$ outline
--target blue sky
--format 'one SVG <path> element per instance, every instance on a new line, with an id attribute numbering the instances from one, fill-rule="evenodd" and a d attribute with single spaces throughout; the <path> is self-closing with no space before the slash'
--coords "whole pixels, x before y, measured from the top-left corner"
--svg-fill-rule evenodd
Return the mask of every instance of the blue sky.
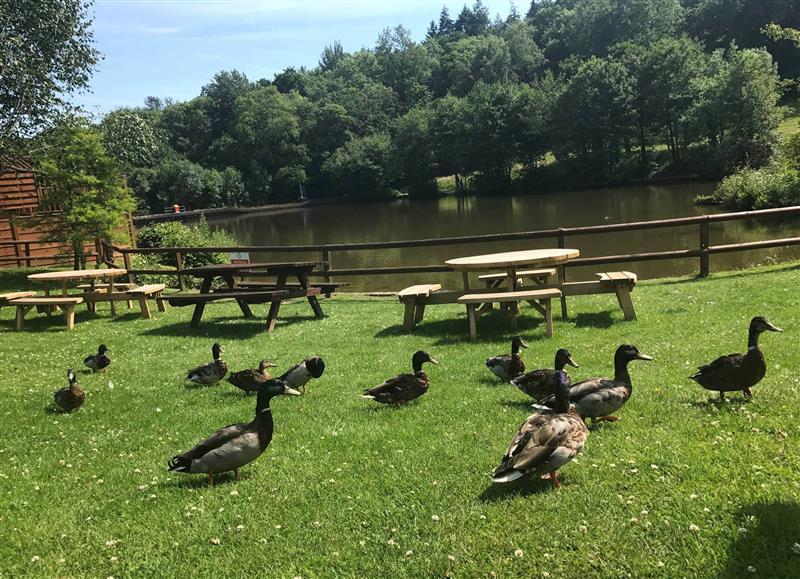
<path id="1" fill-rule="evenodd" d="M 464 4 L 464 0 L 294 0 L 96 0 L 93 9 L 96 46 L 103 55 L 91 83 L 91 93 L 78 94 L 74 100 L 92 113 L 104 113 L 121 106 L 138 106 L 149 95 L 185 100 L 198 95 L 202 86 L 219 70 L 238 69 L 252 79 L 269 78 L 288 66 L 315 66 L 324 47 L 339 39 L 348 52 L 373 45 L 382 29 L 400 24 L 410 29 L 415 40 L 422 40 L 431 19 L 437 19 L 442 6 L 446 6 L 454 19 Z M 483 0 L 492 15 L 499 14 L 504 18 L 510 10 L 511 0 Z M 517 11 L 524 14 L 530 3 L 526 0 L 516 0 Z"/>

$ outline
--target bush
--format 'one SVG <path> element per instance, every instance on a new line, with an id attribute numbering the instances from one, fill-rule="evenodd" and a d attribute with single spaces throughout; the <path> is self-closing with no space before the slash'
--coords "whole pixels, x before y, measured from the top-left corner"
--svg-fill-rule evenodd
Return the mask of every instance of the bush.
<path id="1" fill-rule="evenodd" d="M 238 246 L 237 240 L 224 230 L 211 228 L 202 214 L 199 223 L 192 226 L 179 222 L 158 223 L 141 228 L 137 233 L 137 245 L 141 248 Z M 137 269 L 166 269 L 178 267 L 175 254 L 136 255 L 136 260 L 131 264 Z M 229 259 L 227 253 L 205 253 L 186 253 L 183 257 L 183 267 L 199 267 L 207 265 L 228 263 Z M 185 279 L 190 287 L 199 286 L 199 279 L 189 277 Z M 148 276 L 137 276 L 137 283 L 153 283 L 152 279 L 144 281 Z M 178 285 L 175 278 L 173 286 Z"/>
<path id="2" fill-rule="evenodd" d="M 782 170 L 772 166 L 761 169 L 743 169 L 723 179 L 714 191 L 713 201 L 738 209 L 758 209 L 796 205 L 800 203 L 800 172 L 793 169 Z"/>

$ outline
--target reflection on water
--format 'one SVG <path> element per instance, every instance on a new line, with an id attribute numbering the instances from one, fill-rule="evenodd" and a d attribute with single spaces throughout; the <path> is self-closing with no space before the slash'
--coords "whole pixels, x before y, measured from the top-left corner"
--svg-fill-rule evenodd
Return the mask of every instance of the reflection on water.
<path id="1" fill-rule="evenodd" d="M 694 206 L 693 199 L 696 195 L 710 193 L 714 184 L 687 184 L 683 185 L 617 188 L 528 196 L 485 197 L 447 197 L 429 200 L 369 201 L 355 204 L 334 204 L 276 212 L 210 219 L 210 223 L 231 232 L 243 245 L 294 245 L 402 240 L 527 231 L 680 217 L 715 212 L 714 208 Z M 333 268 L 437 264 L 454 257 L 499 251 L 555 246 L 555 238 L 529 241 L 483 243 L 420 248 L 333 252 Z M 687 227 L 568 237 L 566 246 L 578 248 L 584 257 L 699 247 L 699 228 Z M 715 245 L 800 235 L 800 220 L 793 218 L 771 218 L 714 224 L 711 228 L 711 244 Z M 413 283 L 438 281 L 449 287 L 458 287 L 461 279 L 455 274 L 402 275 L 346 278 L 352 290 L 396 290 Z M 771 259 L 784 260 L 800 258 L 800 247 L 782 248 L 711 256 L 712 271 L 738 268 Z M 624 264 L 623 268 L 635 271 L 642 279 L 695 273 L 699 267 L 697 258 Z M 255 260 L 321 259 L 319 254 L 274 253 L 250 256 Z M 568 279 L 593 279 L 595 271 L 618 267 L 607 265 L 593 268 L 573 268 L 568 271 Z"/>

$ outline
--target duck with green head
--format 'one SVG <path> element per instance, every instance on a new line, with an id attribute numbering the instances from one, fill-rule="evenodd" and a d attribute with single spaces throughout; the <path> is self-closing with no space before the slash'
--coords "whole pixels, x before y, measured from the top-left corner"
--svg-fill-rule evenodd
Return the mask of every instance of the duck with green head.
<path id="1" fill-rule="evenodd" d="M 520 390 L 540 403 L 554 395 L 561 379 L 561 374 L 565 375 L 569 384 L 569 376 L 563 368 L 568 365 L 578 368 L 578 364 L 574 361 L 569 351 L 565 349 L 559 349 L 555 355 L 554 369 L 543 368 L 531 371 L 511 380 L 512 384 Z"/>
<path id="2" fill-rule="evenodd" d="M 780 332 L 784 331 L 761 316 L 757 316 L 752 319 L 749 326 L 748 339 L 748 350 L 744 353 L 731 354 L 722 356 L 709 363 L 698 368 L 698 372 L 689 377 L 706 389 L 719 392 L 720 400 L 724 402 L 724 392 L 741 390 L 746 398 L 752 398 L 751 388 L 762 380 L 766 373 L 766 364 L 764 356 L 759 346 L 759 337 L 764 331 Z"/>
<path id="3" fill-rule="evenodd" d="M 170 471 L 189 473 L 207 473 L 209 485 L 213 485 L 213 475 L 233 470 L 238 481 L 240 468 L 256 459 L 266 450 L 272 439 L 274 426 L 270 403 L 273 398 L 280 395 L 289 395 L 296 396 L 300 393 L 278 380 L 274 379 L 262 384 L 259 389 L 256 405 L 255 417 L 251 422 L 235 424 L 221 428 L 189 450 L 172 458 L 168 463 Z"/>
<path id="4" fill-rule="evenodd" d="M 212 344 L 212 352 L 213 360 L 206 364 L 197 367 L 188 371 L 186 379 L 199 384 L 208 385 L 212 385 L 224 378 L 228 371 L 227 365 L 221 356 L 222 348 L 219 343 Z"/>
<path id="5" fill-rule="evenodd" d="M 422 369 L 423 363 L 439 364 L 426 351 L 417 351 L 412 358 L 413 374 L 402 374 L 388 380 L 377 386 L 364 390 L 362 398 L 385 404 L 405 404 L 423 395 L 428 391 L 430 384 L 427 375 Z"/>
<path id="6" fill-rule="evenodd" d="M 512 339 L 511 350 L 511 354 L 502 354 L 487 359 L 485 364 L 490 371 L 499 378 L 505 381 L 511 380 L 524 373 L 525 369 L 525 365 L 519 353 L 520 348 L 528 348 L 528 346 L 520 336 L 516 336 Z"/>
<path id="7" fill-rule="evenodd" d="M 105 344 L 101 344 L 99 347 L 97 352 L 86 357 L 83 362 L 85 366 L 89 368 L 93 371 L 103 370 L 109 366 L 112 361 L 108 355 L 109 350 Z"/>
<path id="8" fill-rule="evenodd" d="M 585 419 L 592 418 L 593 422 L 604 421 L 618 421 L 618 417 L 612 415 L 626 403 L 632 394 L 633 387 L 628 368 L 629 361 L 638 360 L 650 361 L 654 358 L 643 354 L 633 345 L 625 344 L 619 346 L 615 353 L 614 359 L 615 373 L 613 379 L 605 378 L 595 378 L 579 382 L 572 385 L 569 392 L 570 402 L 575 405 L 577 412 Z M 545 405 L 553 409 L 553 401 L 547 401 Z"/>

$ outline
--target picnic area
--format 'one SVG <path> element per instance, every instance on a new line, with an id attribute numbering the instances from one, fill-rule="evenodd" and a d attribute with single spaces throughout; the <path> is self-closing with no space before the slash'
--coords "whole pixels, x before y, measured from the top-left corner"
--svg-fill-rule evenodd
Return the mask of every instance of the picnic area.
<path id="1" fill-rule="evenodd" d="M 281 569 L 282 576 L 600 576 L 753 576 L 790 576 L 798 563 L 792 545 L 800 540 L 800 524 L 795 499 L 800 483 L 797 449 L 800 438 L 794 329 L 800 321 L 794 299 L 799 265 L 794 263 L 710 276 L 638 282 L 634 296 L 637 322 L 627 322 L 612 293 L 570 299 L 568 320 L 553 315 L 553 339 L 545 338 L 545 320 L 536 312 L 518 317 L 514 332 L 507 313 L 495 307 L 480 317 L 477 341 L 469 341 L 466 306 L 454 302 L 430 307 L 411 333 L 403 328 L 403 307 L 396 298 L 340 294 L 324 302 L 325 317 L 317 320 L 305 297 L 283 303 L 275 332 L 266 333 L 263 313 L 245 320 L 235 300 L 216 303 L 200 325 L 192 328 L 185 308 L 171 307 L 145 320 L 136 306 L 99 304 L 94 313 L 78 308 L 73 332 L 43 315 L 26 318 L 24 332 L 16 332 L 13 308 L 0 308 L 0 332 L 6 380 L 0 394 L 7 426 L 0 452 L 5 539 L 0 546 L 0 566 L 8 576 L 154 575 L 192 559 L 208 575 L 235 576 Z M 545 480 L 511 492 L 496 489 L 489 478 L 514 429 L 531 413 L 529 397 L 490 375 L 483 359 L 505 351 L 517 332 L 531 345 L 522 355 L 528 367 L 550 367 L 555 349 L 568 346 L 581 368 L 569 370 L 573 379 L 610 373 L 615 346 L 629 341 L 656 360 L 631 369 L 635 390 L 618 423 L 594 426 L 583 455 L 562 470 L 562 488 L 554 493 Z M 207 361 L 212 342 L 220 342 L 232 372 L 268 357 L 284 368 L 313 353 L 326 358 L 327 370 L 305 396 L 274 401 L 275 437 L 264 456 L 243 470 L 240 482 L 222 474 L 211 488 L 203 477 L 166 473 L 166 459 L 217 426 L 252 417 L 253 398 L 223 382 L 210 388 L 184 384 L 185 369 Z M 696 365 L 722 352 L 744 349 L 746 325 L 754 311 L 767 316 L 787 330 L 763 340 L 769 372 L 748 403 L 738 396 L 723 406 L 687 378 Z M 441 363 L 428 369 L 431 391 L 416 403 L 396 408 L 377 406 L 357 397 L 360 391 L 409 368 L 410 355 L 417 350 L 428 350 Z M 104 342 L 112 352 L 113 364 L 101 374 L 78 373 L 78 382 L 87 392 L 86 406 L 70 416 L 48 410 L 53 390 L 67 384 L 62 371 Z M 0 292 L 25 287 L 29 271 L 0 272 Z"/>

